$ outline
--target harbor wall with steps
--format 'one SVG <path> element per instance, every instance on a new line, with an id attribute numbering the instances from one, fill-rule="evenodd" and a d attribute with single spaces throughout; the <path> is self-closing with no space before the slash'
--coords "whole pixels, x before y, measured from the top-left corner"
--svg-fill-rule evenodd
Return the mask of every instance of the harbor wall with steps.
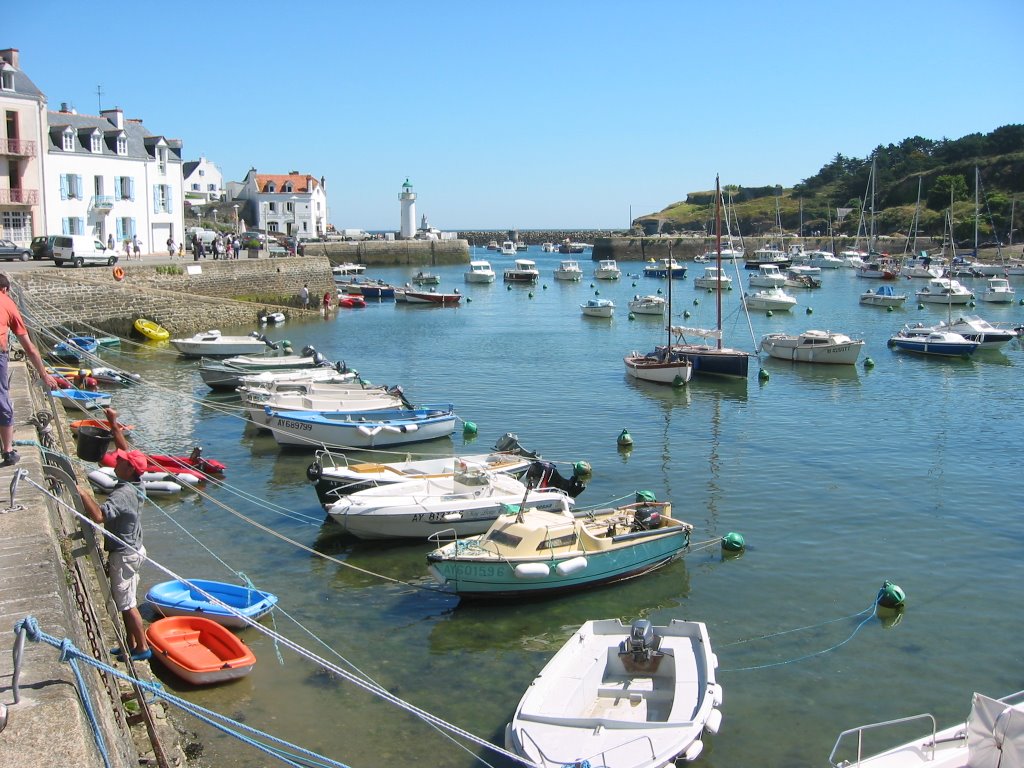
<path id="1" fill-rule="evenodd" d="M 251 324 L 255 329 L 260 311 L 311 315 L 319 310 L 299 309 L 298 293 L 304 283 L 309 285 L 312 307 L 318 307 L 322 294 L 335 288 L 327 259 L 312 257 L 288 257 L 274 259 L 183 262 L 180 266 L 124 264 L 125 280 L 116 282 L 109 269 L 35 270 L 10 274 L 13 294 L 17 297 L 24 291 L 24 303 L 31 326 L 38 329 L 58 329 L 62 336 L 68 328 L 99 328 L 112 335 L 127 337 L 131 335 L 134 321 L 142 317 L 160 324 L 174 336 L 185 336 L 213 328 Z M 188 267 L 200 269 L 189 275 Z"/>

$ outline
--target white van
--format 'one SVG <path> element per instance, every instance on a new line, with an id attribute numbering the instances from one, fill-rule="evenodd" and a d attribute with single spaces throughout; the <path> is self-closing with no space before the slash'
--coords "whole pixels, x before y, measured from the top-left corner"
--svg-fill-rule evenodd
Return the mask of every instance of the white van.
<path id="1" fill-rule="evenodd" d="M 114 251 L 108 250 L 106 246 L 92 235 L 62 235 L 54 237 L 53 249 L 53 258 L 55 265 L 59 267 L 69 263 L 76 267 L 80 267 L 86 264 L 104 264 L 111 267 L 119 259 Z"/>

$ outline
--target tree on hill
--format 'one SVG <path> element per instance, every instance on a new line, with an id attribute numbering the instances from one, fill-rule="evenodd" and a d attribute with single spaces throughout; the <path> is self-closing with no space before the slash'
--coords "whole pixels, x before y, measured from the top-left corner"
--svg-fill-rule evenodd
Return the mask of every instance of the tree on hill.
<path id="1" fill-rule="evenodd" d="M 955 202 L 967 199 L 968 191 L 966 180 L 962 175 L 943 175 L 934 180 L 927 198 L 928 207 L 934 210 L 940 210 L 949 206 L 951 200 Z"/>

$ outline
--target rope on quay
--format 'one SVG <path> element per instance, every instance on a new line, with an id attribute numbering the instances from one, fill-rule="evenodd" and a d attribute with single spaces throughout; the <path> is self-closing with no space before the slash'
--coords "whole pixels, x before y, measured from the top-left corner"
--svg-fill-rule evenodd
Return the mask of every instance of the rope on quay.
<path id="1" fill-rule="evenodd" d="M 248 626 L 253 628 L 305 659 L 414 716 L 429 726 L 440 731 L 453 742 L 458 737 L 478 746 L 498 753 L 518 763 L 529 766 L 529 762 L 514 754 L 393 694 L 360 671 L 351 672 L 324 658 L 285 636 L 244 615 L 235 608 L 226 604 L 157 561 L 147 556 L 145 561 L 171 578 L 185 583 L 207 599 L 225 608 Z M 99 535 L 112 539 L 129 551 L 136 551 L 133 547 L 87 517 L 78 513 L 72 506 L 30 478 L 25 477 L 25 481 L 91 527 Z M 186 702 L 171 701 L 189 711 L 192 706 Z M 166 693 L 146 687 L 162 697 L 167 697 Z M 215 723 L 210 722 L 210 726 L 224 730 Z M 86 657 L 90 663 L 98 663 L 97 660 Z M 334 558 L 315 553 L 335 562 Z M 263 745 L 253 745 L 264 750 Z M 468 751 L 465 745 L 457 745 Z M 309 548 L 299 545 L 311 552 Z"/>

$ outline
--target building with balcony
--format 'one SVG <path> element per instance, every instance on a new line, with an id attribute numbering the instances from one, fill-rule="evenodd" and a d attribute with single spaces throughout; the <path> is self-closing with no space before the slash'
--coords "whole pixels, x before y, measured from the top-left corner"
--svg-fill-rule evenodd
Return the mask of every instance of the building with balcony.
<path id="1" fill-rule="evenodd" d="M 151 133 L 140 120 L 126 119 L 120 108 L 102 110 L 100 116 L 82 115 L 63 103 L 61 110 L 47 112 L 47 130 L 45 138 L 44 187 L 46 191 L 45 224 L 46 234 L 90 234 L 104 242 L 119 244 L 136 236 L 141 242 L 143 252 L 163 251 L 168 237 L 179 243 L 184 238 L 183 212 L 182 141 Z"/>
<path id="2" fill-rule="evenodd" d="M 243 182 L 228 184 L 229 197 L 243 203 L 243 210 L 238 214 L 248 222 L 255 223 L 258 229 L 293 236 L 300 240 L 323 236 L 327 230 L 328 212 L 325 177 L 317 179 L 309 175 L 293 171 L 288 174 L 259 174 L 252 167 Z"/>
<path id="3" fill-rule="evenodd" d="M 223 176 L 218 166 L 202 156 L 199 161 L 186 161 L 183 165 L 184 202 L 188 204 L 199 205 L 223 200 L 225 195 Z"/>
<path id="4" fill-rule="evenodd" d="M 10 239 L 22 246 L 27 246 L 34 235 L 45 234 L 45 217 L 42 149 L 46 132 L 46 97 L 20 69 L 19 52 L 16 48 L 0 50 L 0 113 L 4 119 L 0 130 L 0 237 Z"/>

